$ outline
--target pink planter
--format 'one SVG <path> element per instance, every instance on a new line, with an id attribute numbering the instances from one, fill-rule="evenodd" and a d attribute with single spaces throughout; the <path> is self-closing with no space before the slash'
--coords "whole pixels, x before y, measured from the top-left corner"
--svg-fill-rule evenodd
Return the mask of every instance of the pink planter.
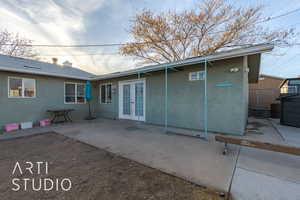
<path id="1" fill-rule="evenodd" d="M 41 128 L 42 127 L 49 126 L 51 124 L 51 120 L 41 120 L 40 123 Z"/>
<path id="2" fill-rule="evenodd" d="M 5 131 L 7 132 L 15 130 L 18 130 L 19 128 L 19 124 L 15 123 L 10 123 L 12 124 L 6 124 L 5 127 Z"/>

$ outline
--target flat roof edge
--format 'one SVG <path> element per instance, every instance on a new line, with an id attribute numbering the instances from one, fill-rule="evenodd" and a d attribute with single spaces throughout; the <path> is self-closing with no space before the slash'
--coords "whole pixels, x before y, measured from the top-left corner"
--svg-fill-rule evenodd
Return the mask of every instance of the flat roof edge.
<path id="1" fill-rule="evenodd" d="M 227 59 L 244 56 L 250 55 L 259 54 L 272 51 L 275 45 L 271 44 L 260 44 L 262 45 L 257 45 L 249 47 L 230 50 L 231 51 L 222 52 L 202 57 L 197 58 L 193 58 L 173 63 L 167 63 L 159 65 L 156 65 L 151 68 L 145 69 L 142 68 L 131 71 L 126 72 L 126 71 L 118 73 L 119 74 L 112 74 L 102 75 L 102 77 L 97 77 L 90 79 L 93 80 L 104 80 L 114 78 L 122 77 L 132 75 L 139 73 L 144 73 L 154 71 L 158 71 L 163 69 L 166 68 L 178 66 L 182 66 L 200 63 L 207 61 L 213 61 Z"/>

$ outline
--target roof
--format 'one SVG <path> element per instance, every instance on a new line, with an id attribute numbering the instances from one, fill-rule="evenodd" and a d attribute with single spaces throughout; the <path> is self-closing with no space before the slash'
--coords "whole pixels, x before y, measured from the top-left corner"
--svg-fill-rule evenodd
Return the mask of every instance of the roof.
<path id="1" fill-rule="evenodd" d="M 260 76 L 262 76 L 276 79 L 284 80 L 287 79 L 282 77 L 270 75 L 264 74 L 260 74 Z"/>
<path id="2" fill-rule="evenodd" d="M 279 87 L 281 88 L 287 81 L 294 80 L 300 80 L 300 77 L 296 78 L 288 78 L 283 81 Z"/>
<path id="3" fill-rule="evenodd" d="M 219 52 L 204 56 L 190 58 L 182 61 L 174 62 L 148 66 L 136 69 L 113 73 L 96 76 L 93 80 L 103 80 L 112 78 L 116 78 L 140 73 L 144 73 L 153 71 L 157 71 L 162 70 L 166 68 L 178 67 L 188 65 L 200 63 L 220 60 L 243 56 L 250 55 L 258 54 L 270 51 L 274 48 L 274 44 L 257 44 L 259 45 L 248 46 L 248 47 L 232 49 L 233 50 Z"/>
<path id="4" fill-rule="evenodd" d="M 51 76 L 68 78 L 84 80 L 89 80 L 93 77 L 95 76 L 95 75 L 79 69 L 74 67 L 62 66 L 44 62 L 28 59 L 10 56 L 0 54 L 0 71 L 4 71 L 15 72 L 33 74 Z"/>
<path id="5" fill-rule="evenodd" d="M 167 68 L 179 67 L 189 65 L 200 63 L 220 60 L 250 55 L 255 55 L 270 51 L 274 48 L 274 44 L 259 44 L 256 45 L 224 51 L 219 52 L 204 56 L 196 57 L 189 58 L 184 60 L 175 62 L 156 65 L 147 66 L 136 69 L 113 73 L 101 75 L 96 76 L 96 75 L 87 72 L 74 67 L 61 66 L 44 62 L 16 57 L 3 55 L 0 55 L 0 71 L 6 71 L 24 73 L 42 75 L 60 77 L 76 79 L 85 80 L 102 80 L 121 77 L 140 73 L 144 73 L 154 71 L 158 71 Z M 259 61 L 260 64 L 260 58 Z"/>

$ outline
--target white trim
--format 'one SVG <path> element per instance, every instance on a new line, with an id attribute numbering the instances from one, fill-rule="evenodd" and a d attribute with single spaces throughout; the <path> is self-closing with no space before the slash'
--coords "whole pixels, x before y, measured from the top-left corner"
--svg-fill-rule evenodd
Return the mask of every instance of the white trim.
<path id="1" fill-rule="evenodd" d="M 36 98 L 37 94 L 36 96 L 37 91 L 36 86 L 36 79 L 32 78 L 23 77 L 13 76 L 8 76 L 7 81 L 7 90 L 8 98 L 25 99 L 32 99 Z M 10 96 L 10 79 L 21 79 L 22 83 L 22 92 L 21 96 Z M 26 79 L 29 80 L 33 80 L 34 82 L 34 96 L 31 97 L 25 96 L 24 80 Z"/>
<path id="2" fill-rule="evenodd" d="M 133 120 L 146 121 L 146 79 L 144 78 L 140 78 L 142 79 L 136 79 L 121 81 L 118 82 L 118 86 L 119 96 L 118 105 L 119 111 L 118 115 L 119 119 L 126 119 Z M 135 116 L 135 88 L 131 86 L 134 85 L 140 82 L 144 83 L 143 84 L 143 116 Z M 122 86 L 126 84 L 128 84 L 130 85 L 130 89 L 131 95 L 132 93 L 131 99 L 134 99 L 134 105 L 131 105 L 131 114 L 129 115 L 125 115 L 122 113 L 123 109 L 123 95 Z"/>
<path id="3" fill-rule="evenodd" d="M 110 82 L 106 83 L 99 84 L 99 103 L 102 104 L 112 104 L 112 85 L 114 85 Z M 107 103 L 107 99 L 106 100 L 105 98 L 105 103 L 102 102 L 102 97 L 101 86 L 102 86 L 105 85 L 107 87 L 107 85 L 111 85 L 111 102 Z M 106 89 L 106 98 L 107 98 L 107 88 Z"/>
<path id="4" fill-rule="evenodd" d="M 65 83 L 64 81 L 64 104 L 86 104 L 86 100 L 85 95 L 86 94 L 85 87 L 86 84 L 85 83 L 71 82 L 66 81 Z M 66 84 L 74 84 L 75 86 L 75 93 L 74 98 L 75 96 L 75 102 L 66 102 Z M 83 97 L 81 96 L 77 96 L 77 85 L 83 85 L 84 87 L 84 103 L 80 102 L 77 101 L 77 97 Z"/>

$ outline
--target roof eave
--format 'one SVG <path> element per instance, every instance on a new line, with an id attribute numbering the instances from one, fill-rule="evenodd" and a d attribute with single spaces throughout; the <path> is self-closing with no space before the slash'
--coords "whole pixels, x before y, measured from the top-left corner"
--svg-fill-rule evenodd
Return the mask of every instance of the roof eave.
<path id="1" fill-rule="evenodd" d="M 0 67 L 0 71 L 14 72 L 17 73 L 33 74 L 37 75 L 50 76 L 55 77 L 66 78 L 82 80 L 91 80 L 94 78 L 81 77 L 77 76 L 65 75 L 58 74 L 45 72 L 40 72 L 29 70 L 25 70 L 17 69 L 6 67 Z"/>

